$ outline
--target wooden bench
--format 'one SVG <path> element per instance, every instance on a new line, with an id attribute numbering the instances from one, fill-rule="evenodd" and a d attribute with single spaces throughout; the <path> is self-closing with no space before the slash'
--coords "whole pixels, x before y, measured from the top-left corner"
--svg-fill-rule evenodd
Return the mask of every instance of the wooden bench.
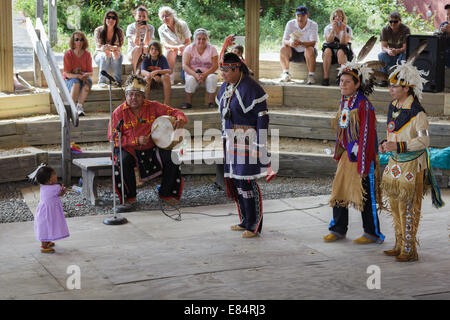
<path id="1" fill-rule="evenodd" d="M 98 157 L 96 158 L 83 158 L 75 159 L 71 162 L 75 165 L 81 168 L 82 174 L 82 181 L 83 179 L 82 188 L 82 194 L 86 199 L 90 201 L 92 205 L 98 205 L 97 194 L 97 186 L 95 178 L 99 170 L 104 169 L 111 168 L 112 166 L 110 157 Z"/>
<path id="2" fill-rule="evenodd" d="M 86 199 L 93 205 L 98 205 L 96 176 L 100 170 L 110 168 L 112 167 L 112 165 L 110 157 L 97 157 L 95 158 L 84 158 L 74 159 L 72 162 L 81 169 L 83 182 L 82 187 L 82 196 Z M 223 151 L 217 151 L 213 152 L 205 151 L 197 151 L 193 152 L 187 152 L 180 157 L 181 165 L 192 166 L 216 164 L 216 178 L 215 183 L 223 189 L 225 188 L 223 162 Z M 210 172 L 203 172 L 200 167 L 200 172 L 195 172 L 195 168 L 190 168 L 189 173 L 194 174 L 198 173 L 203 174 Z"/>

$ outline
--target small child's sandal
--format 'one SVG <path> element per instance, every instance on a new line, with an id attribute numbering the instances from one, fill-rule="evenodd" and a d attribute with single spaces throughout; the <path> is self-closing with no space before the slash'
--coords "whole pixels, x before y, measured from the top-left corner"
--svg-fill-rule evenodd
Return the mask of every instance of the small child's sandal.
<path id="1" fill-rule="evenodd" d="M 54 253 L 55 251 L 53 248 L 49 247 L 43 247 L 43 245 L 41 248 L 41 252 L 44 253 Z"/>

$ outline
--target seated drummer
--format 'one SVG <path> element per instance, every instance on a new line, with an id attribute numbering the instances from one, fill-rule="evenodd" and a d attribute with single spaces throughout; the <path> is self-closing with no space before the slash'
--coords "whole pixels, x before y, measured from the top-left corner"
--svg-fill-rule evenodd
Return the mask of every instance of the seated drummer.
<path id="1" fill-rule="evenodd" d="M 181 111 L 155 101 L 145 100 L 145 91 L 146 81 L 142 76 L 132 75 L 127 78 L 125 86 L 126 101 L 114 110 L 112 116 L 114 139 L 114 162 L 116 166 L 115 172 L 116 192 L 119 196 L 120 202 L 119 211 L 124 211 L 132 209 L 132 205 L 136 198 L 136 178 L 134 169 L 137 165 L 141 181 L 146 181 L 154 178 L 162 174 L 162 181 L 159 190 L 159 197 L 163 200 L 173 203 L 179 200 L 182 192 L 183 182 L 179 165 L 174 164 L 171 159 L 171 150 L 166 150 L 156 147 L 150 135 L 152 125 L 155 119 L 164 115 L 175 117 L 174 129 L 183 128 L 187 122 L 187 118 Z M 123 165 L 124 193 L 125 199 L 121 199 L 120 170 L 120 156 L 118 132 L 118 126 L 122 119 L 123 123 L 120 129 L 122 133 L 121 138 Z M 108 128 L 108 137 L 111 142 L 111 124 Z"/>

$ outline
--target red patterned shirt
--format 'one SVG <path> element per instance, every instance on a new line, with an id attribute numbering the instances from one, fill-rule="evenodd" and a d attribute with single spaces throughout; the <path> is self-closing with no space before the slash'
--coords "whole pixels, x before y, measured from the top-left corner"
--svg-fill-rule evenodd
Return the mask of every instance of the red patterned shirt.
<path id="1" fill-rule="evenodd" d="M 147 136 L 150 134 L 152 125 L 156 118 L 160 116 L 167 115 L 175 117 L 178 120 L 182 120 L 187 124 L 187 119 L 183 112 L 179 110 L 160 103 L 155 101 L 144 100 L 142 107 L 138 116 L 134 115 L 130 107 L 125 102 L 115 109 L 112 115 L 114 138 L 114 145 L 118 148 L 118 136 L 116 133 L 116 128 L 120 120 L 123 119 L 124 123 L 122 129 L 122 135 L 121 140 L 122 148 L 133 155 L 134 155 L 134 150 L 146 150 L 154 147 L 155 145 L 152 139 L 145 145 L 138 145 L 138 136 Z M 111 125 L 109 122 L 108 131 L 108 137 L 111 142 L 111 135 L 110 133 Z"/>

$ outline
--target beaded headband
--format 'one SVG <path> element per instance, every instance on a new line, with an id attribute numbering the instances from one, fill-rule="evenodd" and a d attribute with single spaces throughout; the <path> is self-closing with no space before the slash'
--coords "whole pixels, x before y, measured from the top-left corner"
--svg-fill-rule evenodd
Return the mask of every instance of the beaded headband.
<path id="1" fill-rule="evenodd" d="M 357 79 L 359 80 L 357 81 L 360 81 L 360 77 L 355 73 L 348 68 L 344 69 L 341 73 L 342 74 L 347 73 L 352 75 Z"/>
<path id="2" fill-rule="evenodd" d="M 241 66 L 241 63 L 240 62 L 230 63 L 225 63 L 221 62 L 220 64 L 220 68 L 223 69 L 232 69 L 237 68 Z"/>

